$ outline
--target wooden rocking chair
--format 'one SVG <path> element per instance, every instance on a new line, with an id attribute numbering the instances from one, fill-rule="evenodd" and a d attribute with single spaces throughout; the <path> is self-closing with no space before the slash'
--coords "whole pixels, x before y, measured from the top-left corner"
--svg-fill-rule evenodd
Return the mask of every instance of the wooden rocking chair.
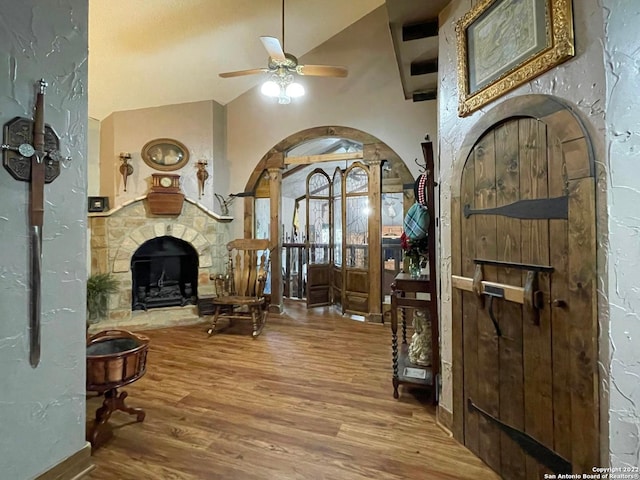
<path id="1" fill-rule="evenodd" d="M 228 319 L 230 323 L 236 319 L 251 319 L 253 327 L 252 335 L 254 339 L 262 332 L 268 316 L 268 304 L 264 291 L 270 266 L 270 257 L 269 240 L 263 239 L 237 239 L 226 244 L 229 255 L 226 275 L 211 275 L 215 285 L 216 295 L 212 300 L 214 315 L 208 334 L 213 335 L 216 330 L 217 323 L 220 318 Z"/>

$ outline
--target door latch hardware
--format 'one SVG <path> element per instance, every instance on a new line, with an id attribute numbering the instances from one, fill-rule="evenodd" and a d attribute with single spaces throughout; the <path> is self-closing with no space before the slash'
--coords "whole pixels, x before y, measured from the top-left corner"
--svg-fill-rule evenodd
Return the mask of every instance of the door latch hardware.
<path id="1" fill-rule="evenodd" d="M 500 327 L 493 310 L 493 304 L 494 298 L 504 298 L 504 289 L 499 287 L 490 285 L 486 285 L 484 289 L 484 294 L 489 297 L 489 303 L 488 310 L 489 316 L 493 324 L 496 331 L 497 336 L 500 337 L 502 336 Z"/>

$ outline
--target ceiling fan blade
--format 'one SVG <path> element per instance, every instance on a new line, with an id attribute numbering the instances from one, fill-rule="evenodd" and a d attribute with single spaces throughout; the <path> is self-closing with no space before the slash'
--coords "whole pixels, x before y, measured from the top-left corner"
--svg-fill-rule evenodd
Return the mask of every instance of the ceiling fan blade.
<path id="1" fill-rule="evenodd" d="M 349 74 L 347 68 L 340 66 L 316 65 L 298 65 L 296 68 L 297 73 L 301 75 L 314 76 L 337 77 L 345 77 Z"/>
<path id="2" fill-rule="evenodd" d="M 256 68 L 258 69 L 253 69 L 237 71 L 228 72 L 220 73 L 219 76 L 223 78 L 227 78 L 234 77 L 249 75 L 261 73 L 270 71 L 266 68 Z"/>
<path id="3" fill-rule="evenodd" d="M 270 57 L 274 60 L 281 62 L 285 62 L 286 58 L 282 47 L 279 40 L 276 37 L 262 36 L 260 38 L 262 42 Z"/>

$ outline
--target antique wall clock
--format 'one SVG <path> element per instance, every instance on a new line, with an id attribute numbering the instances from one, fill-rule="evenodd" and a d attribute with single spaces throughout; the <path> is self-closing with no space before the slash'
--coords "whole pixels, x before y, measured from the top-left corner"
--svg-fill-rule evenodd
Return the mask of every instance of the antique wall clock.
<path id="1" fill-rule="evenodd" d="M 184 200 L 184 195 L 181 191 L 180 186 L 180 175 L 164 173 L 155 174 L 152 174 L 152 183 L 147 198 L 150 213 L 158 215 L 180 215 Z"/>

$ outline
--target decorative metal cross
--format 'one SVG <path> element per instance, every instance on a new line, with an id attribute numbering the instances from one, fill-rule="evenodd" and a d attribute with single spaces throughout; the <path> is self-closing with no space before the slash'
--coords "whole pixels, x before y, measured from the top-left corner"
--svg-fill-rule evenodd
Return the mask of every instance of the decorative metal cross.
<path id="1" fill-rule="evenodd" d="M 30 364 L 34 369 L 39 364 L 40 358 L 41 272 L 42 246 L 42 233 L 44 210 L 44 184 L 52 182 L 60 173 L 60 160 L 70 160 L 70 157 L 62 157 L 59 151 L 59 137 L 52 128 L 44 123 L 44 100 L 47 84 L 42 78 L 39 83 L 36 99 L 34 120 L 17 117 L 5 124 L 4 142 L 1 146 L 3 153 L 3 164 L 15 179 L 30 182 L 30 264 L 31 268 L 30 285 L 31 298 L 30 311 Z"/>

